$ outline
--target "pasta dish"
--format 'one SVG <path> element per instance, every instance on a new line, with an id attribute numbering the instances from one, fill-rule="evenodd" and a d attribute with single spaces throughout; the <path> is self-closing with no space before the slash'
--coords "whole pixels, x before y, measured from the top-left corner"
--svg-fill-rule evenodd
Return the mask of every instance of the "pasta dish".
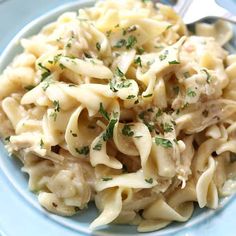
<path id="1" fill-rule="evenodd" d="M 0 78 L 0 134 L 9 153 L 18 157 L 23 165 L 22 169 L 29 177 L 29 189 L 37 195 L 39 203 L 50 212 L 64 216 L 70 216 L 87 207 L 88 203 L 94 201 L 99 212 L 98 216 L 91 224 L 91 230 L 111 223 L 136 225 L 139 232 L 153 231 L 165 227 L 174 221 L 185 222 L 192 216 L 195 201 L 201 208 L 206 207 L 214 209 L 218 207 L 220 197 L 231 195 L 236 189 L 236 90 L 236 55 L 230 55 L 222 46 L 233 36 L 229 25 L 220 21 L 213 24 L 200 23 L 196 25 L 195 34 L 189 32 L 179 16 L 169 6 L 145 0 L 105 0 L 97 3 L 92 7 L 62 14 L 56 21 L 45 26 L 37 35 L 21 40 L 23 50 L 3 72 Z"/>

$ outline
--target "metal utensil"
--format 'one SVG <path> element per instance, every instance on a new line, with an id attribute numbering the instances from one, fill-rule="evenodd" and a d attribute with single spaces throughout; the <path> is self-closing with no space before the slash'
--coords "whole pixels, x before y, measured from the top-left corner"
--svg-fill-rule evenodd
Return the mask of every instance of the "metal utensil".
<path id="1" fill-rule="evenodd" d="M 182 17 L 185 24 L 191 24 L 204 19 L 209 18 L 214 18 L 221 19 L 229 21 L 233 23 L 236 23 L 236 16 L 231 13 L 227 10 L 219 5 L 215 0 L 178 0 L 174 8 L 180 15 Z"/>

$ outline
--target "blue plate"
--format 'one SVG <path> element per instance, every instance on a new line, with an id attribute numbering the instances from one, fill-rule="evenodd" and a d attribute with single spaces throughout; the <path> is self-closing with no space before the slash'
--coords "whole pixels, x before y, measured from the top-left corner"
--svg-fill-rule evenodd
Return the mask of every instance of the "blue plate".
<path id="1" fill-rule="evenodd" d="M 221 201 L 220 206 L 216 211 L 196 208 L 193 216 L 190 221 L 183 223 L 174 223 L 165 229 L 156 232 L 137 234 L 136 227 L 123 225 L 117 225 L 109 226 L 101 230 L 91 233 L 88 227 L 90 222 L 96 217 L 97 213 L 96 209 L 93 204 L 90 204 L 89 209 L 81 212 L 77 215 L 73 217 L 62 217 L 51 214 L 46 211 L 38 204 L 37 197 L 32 193 L 28 191 L 27 184 L 28 180 L 26 175 L 20 172 L 21 164 L 17 159 L 9 156 L 0 142 L 0 236 L 72 236 L 99 235 L 103 236 L 110 235 L 141 235 L 158 236 L 165 235 L 188 236 L 209 235 L 220 236 L 224 235 L 228 236 L 232 236 L 236 235 L 235 225 L 236 221 L 236 201 L 234 197 L 226 198 Z M 38 0 L 37 4 L 32 0 L 12 0 L 8 1 L 0 0 L 0 13 L 1 19 L 6 19 L 6 23 L 1 21 L 0 31 L 1 35 L 0 40 L 0 52 L 14 32 L 29 20 L 38 15 L 67 1 L 57 0 L 52 1 L 42 0 Z M 76 10 L 79 8 L 91 5 L 94 2 L 82 0 L 66 4 L 46 14 L 32 22 L 20 31 L 10 43 L 1 55 L 0 62 L 0 73 L 11 62 L 15 55 L 21 52 L 19 43 L 19 39 L 23 37 L 27 37 L 37 33 L 41 27 L 57 18 L 63 11 Z M 221 1 L 221 4 L 232 10 L 236 13 L 236 2 L 228 0 L 226 1 Z M 236 45 L 236 41 L 232 40 L 231 45 Z M 8 17 L 12 17 L 9 22 Z"/>

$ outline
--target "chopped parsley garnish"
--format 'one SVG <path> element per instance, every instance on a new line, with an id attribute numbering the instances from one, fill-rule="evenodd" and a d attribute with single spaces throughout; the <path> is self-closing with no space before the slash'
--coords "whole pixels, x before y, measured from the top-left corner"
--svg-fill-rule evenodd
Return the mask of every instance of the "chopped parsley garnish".
<path id="1" fill-rule="evenodd" d="M 160 108 L 159 108 L 156 114 L 156 118 L 162 116 L 163 112 Z"/>
<path id="2" fill-rule="evenodd" d="M 72 44 L 73 43 L 69 42 L 66 44 L 66 48 L 71 48 Z"/>
<path id="3" fill-rule="evenodd" d="M 166 148 L 172 148 L 173 146 L 173 145 L 170 140 L 158 137 L 157 138 L 156 136 L 155 141 L 156 144 Z"/>
<path id="4" fill-rule="evenodd" d="M 60 105 L 58 100 L 54 100 L 53 103 L 55 112 L 60 112 Z"/>
<path id="5" fill-rule="evenodd" d="M 162 61 L 166 59 L 167 55 L 165 55 L 161 54 L 160 56 L 159 54 L 159 59 Z"/>
<path id="6" fill-rule="evenodd" d="M 134 26 L 131 26 L 125 29 L 123 29 L 123 34 L 125 37 L 126 34 L 137 30 L 137 26 L 133 25 Z"/>
<path id="7" fill-rule="evenodd" d="M 100 51 L 101 50 L 101 46 L 99 42 L 97 42 L 96 45 L 97 50 Z"/>
<path id="8" fill-rule="evenodd" d="M 113 133 L 114 127 L 118 120 L 116 119 L 111 119 L 107 127 L 105 132 L 103 134 L 103 140 L 106 141 L 107 141 L 113 137 Z"/>
<path id="9" fill-rule="evenodd" d="M 142 55 L 143 54 L 145 50 L 143 48 L 139 47 L 137 47 L 136 50 L 138 55 Z"/>
<path id="10" fill-rule="evenodd" d="M 42 149 L 44 145 L 44 143 L 42 139 L 40 141 L 40 148 Z"/>
<path id="11" fill-rule="evenodd" d="M 133 125 L 124 125 L 123 129 L 122 130 L 122 134 L 125 136 L 131 137 L 135 134 L 134 133 L 131 129 L 131 126 Z"/>
<path id="12" fill-rule="evenodd" d="M 83 155 L 88 155 L 89 153 L 89 146 L 85 146 L 80 149 L 76 148 L 75 149 L 75 150 L 78 154 Z"/>
<path id="13" fill-rule="evenodd" d="M 105 110 L 102 103 L 100 103 L 99 113 L 107 120 L 109 121 L 110 119 L 109 115 Z"/>
<path id="14" fill-rule="evenodd" d="M 38 65 L 41 69 L 43 72 L 41 75 L 41 81 L 45 80 L 51 73 L 51 71 L 46 67 L 41 64 L 43 63 L 38 63 Z"/>
<path id="15" fill-rule="evenodd" d="M 150 132 L 152 132 L 155 128 L 154 124 L 149 123 L 146 121 L 144 121 L 145 126 L 146 125 Z"/>
<path id="16" fill-rule="evenodd" d="M 119 68 L 118 66 L 115 71 L 115 75 L 117 75 L 119 77 L 124 77 L 124 74 Z"/>
<path id="17" fill-rule="evenodd" d="M 50 114 L 51 118 L 52 116 L 55 122 L 57 118 L 57 113 L 60 112 L 60 106 L 59 101 L 55 100 L 53 101 L 54 111 Z"/>
<path id="18" fill-rule="evenodd" d="M 126 45 L 126 40 L 125 39 L 121 39 L 113 46 L 116 48 L 121 48 Z"/>
<path id="19" fill-rule="evenodd" d="M 207 77 L 206 82 L 207 80 L 208 85 L 211 81 L 211 76 L 207 70 L 206 69 L 202 69 L 202 71 L 206 73 Z"/>
<path id="20" fill-rule="evenodd" d="M 171 25 L 167 26 L 166 30 L 170 29 L 170 28 L 174 26 L 170 24 Z"/>
<path id="21" fill-rule="evenodd" d="M 112 30 L 109 30 L 106 32 L 106 36 L 109 37 L 110 37 L 110 36 L 112 32 Z"/>
<path id="22" fill-rule="evenodd" d="M 94 150 L 100 151 L 102 148 L 102 140 L 99 140 L 97 144 L 93 147 L 93 151 Z"/>
<path id="23" fill-rule="evenodd" d="M 163 54 L 159 55 L 159 59 L 162 61 L 166 59 L 169 52 L 168 50 L 165 50 Z"/>
<path id="24" fill-rule="evenodd" d="M 142 66 L 142 64 L 141 59 L 142 58 L 138 57 L 134 60 L 134 63 L 140 66 L 141 68 Z"/>
<path id="25" fill-rule="evenodd" d="M 34 87 L 35 89 L 35 85 L 29 85 L 23 88 L 28 91 L 29 91 L 33 89 Z"/>
<path id="26" fill-rule="evenodd" d="M 150 97 L 154 94 L 148 94 L 146 95 L 142 96 L 145 98 L 146 98 Z"/>
<path id="27" fill-rule="evenodd" d="M 144 136 L 141 135 L 137 135 L 139 136 L 135 136 L 133 137 L 138 139 Z"/>
<path id="28" fill-rule="evenodd" d="M 115 86 L 116 86 L 116 81 L 112 80 L 109 82 L 110 89 L 114 92 L 117 92 L 118 91 Z"/>
<path id="29" fill-rule="evenodd" d="M 74 84 L 70 84 L 67 86 L 72 87 L 76 87 L 76 85 Z"/>
<path id="30" fill-rule="evenodd" d="M 205 110 L 202 112 L 202 114 L 204 117 L 208 117 L 209 113 L 209 111 Z"/>
<path id="31" fill-rule="evenodd" d="M 85 52 L 84 51 L 84 55 L 86 58 L 90 58 L 91 60 L 92 56 L 91 55 Z M 72 60 L 72 62 L 73 62 L 73 61 Z"/>
<path id="32" fill-rule="evenodd" d="M 51 83 L 52 85 L 52 80 L 49 78 L 48 78 L 44 80 L 42 84 L 42 87 L 43 91 L 46 91 L 47 89 L 50 85 Z"/>
<path id="33" fill-rule="evenodd" d="M 4 139 L 6 143 L 10 142 L 10 140 L 11 136 L 9 136 Z"/>
<path id="34" fill-rule="evenodd" d="M 196 92 L 190 89 L 187 91 L 187 96 L 191 97 L 195 97 L 197 95 Z"/>
<path id="35" fill-rule="evenodd" d="M 135 95 L 130 95 L 125 99 L 132 99 L 136 97 Z"/>
<path id="36" fill-rule="evenodd" d="M 130 49 L 134 47 L 134 46 L 137 42 L 137 41 L 136 37 L 131 35 L 131 36 L 128 37 L 126 45 L 126 49 Z"/>
<path id="37" fill-rule="evenodd" d="M 104 177 L 103 176 L 102 181 L 109 181 L 113 179 L 112 177 Z"/>
<path id="38" fill-rule="evenodd" d="M 150 184 L 153 184 L 153 179 L 151 178 L 149 179 L 145 179 L 146 182 Z"/>
<path id="39" fill-rule="evenodd" d="M 171 65 L 178 64 L 180 64 L 180 62 L 175 60 L 173 61 L 171 61 L 167 62 Z"/>
<path id="40" fill-rule="evenodd" d="M 131 86 L 129 85 L 133 84 L 131 82 L 127 80 L 123 80 L 122 82 L 117 84 L 117 88 L 127 88 Z"/>
<path id="41" fill-rule="evenodd" d="M 188 72 L 184 72 L 183 74 L 186 79 L 190 77 L 190 73 L 187 71 Z"/>
<path id="42" fill-rule="evenodd" d="M 78 137 L 78 136 L 75 132 L 74 134 L 72 130 L 70 130 L 71 135 L 74 137 Z"/>
<path id="43" fill-rule="evenodd" d="M 129 81 L 131 80 L 121 80 L 121 82 L 119 82 L 113 79 L 113 80 L 110 81 L 109 86 L 110 84 L 110 88 L 113 92 L 117 92 L 119 88 L 120 89 L 123 88 L 127 88 L 131 85 L 133 84 Z M 119 70 L 118 70 L 114 73 L 119 73 L 121 76 L 121 72 L 123 76 L 123 73 Z"/>
<path id="44" fill-rule="evenodd" d="M 168 123 L 165 123 L 161 125 L 165 133 L 172 132 L 173 130 L 173 126 L 172 125 Z"/>

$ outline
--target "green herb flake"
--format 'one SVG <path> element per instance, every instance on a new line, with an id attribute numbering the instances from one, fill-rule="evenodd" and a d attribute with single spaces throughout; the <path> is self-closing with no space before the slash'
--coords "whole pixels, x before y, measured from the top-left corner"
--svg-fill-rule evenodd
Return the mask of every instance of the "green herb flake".
<path id="1" fill-rule="evenodd" d="M 50 115 L 51 118 L 52 116 L 55 122 L 57 118 L 57 113 L 60 112 L 60 106 L 59 101 L 55 100 L 53 102 L 54 110 Z"/>
<path id="2" fill-rule="evenodd" d="M 4 139 L 6 143 L 9 143 L 10 141 L 11 136 L 9 136 Z"/>
<path id="3" fill-rule="evenodd" d="M 183 74 L 185 78 L 186 79 L 190 77 L 190 73 L 187 71 L 188 72 L 184 72 Z"/>
<path id="4" fill-rule="evenodd" d="M 72 130 L 70 130 L 71 135 L 74 137 L 78 137 L 78 136 L 75 132 L 74 134 Z"/>
<path id="5" fill-rule="evenodd" d="M 153 94 L 148 94 L 146 95 L 142 96 L 145 98 L 152 97 Z"/>
<path id="6" fill-rule="evenodd" d="M 105 110 L 102 103 L 100 103 L 99 113 L 107 120 L 109 121 L 110 119 L 109 115 Z"/>
<path id="7" fill-rule="evenodd" d="M 135 134 L 134 133 L 131 129 L 131 126 L 133 125 L 124 125 L 123 129 L 122 130 L 122 134 L 125 136 L 131 137 Z"/>
<path id="8" fill-rule="evenodd" d="M 197 95 L 196 92 L 190 89 L 188 89 L 187 94 L 187 96 L 191 97 L 195 97 Z"/>
<path id="9" fill-rule="evenodd" d="M 156 137 L 155 140 L 156 145 L 159 145 L 166 148 L 172 148 L 173 146 L 173 145 L 170 140 L 158 137 Z"/>
<path id="10" fill-rule="evenodd" d="M 100 51 L 101 50 L 101 46 L 99 42 L 97 42 L 96 45 L 97 50 Z"/>
<path id="11" fill-rule="evenodd" d="M 115 124 L 119 121 L 116 119 L 111 119 L 107 127 L 105 132 L 103 134 L 103 140 L 106 141 L 107 141 L 113 137 L 113 132 Z"/>
<path id="12" fill-rule="evenodd" d="M 152 124 L 145 121 L 144 122 L 145 126 L 146 125 L 150 132 L 152 132 L 155 128 L 156 127 Z"/>
<path id="13" fill-rule="evenodd" d="M 124 77 L 124 74 L 119 68 L 118 66 L 115 71 L 115 75 L 117 75 L 119 77 Z"/>
<path id="14" fill-rule="evenodd" d="M 211 81 L 211 76 L 207 70 L 206 69 L 202 69 L 202 71 L 206 73 L 207 77 L 206 82 L 207 80 L 208 85 Z"/>
<path id="15" fill-rule="evenodd" d="M 84 56 L 87 58 L 91 59 L 93 57 L 91 55 L 85 52 L 84 51 Z M 72 62 L 73 62 L 73 61 L 72 60 Z"/>
<path id="16" fill-rule="evenodd" d="M 78 154 L 87 156 L 89 153 L 89 146 L 85 146 L 80 149 L 76 148 L 75 149 L 75 150 Z"/>
<path id="17" fill-rule="evenodd" d="M 42 87 L 43 91 L 46 91 L 50 85 L 51 84 L 54 82 L 49 78 L 48 78 L 44 80 L 42 84 Z"/>
<path id="18" fill-rule="evenodd" d="M 161 125 L 165 133 L 172 132 L 174 130 L 172 125 L 166 122 L 167 123 L 165 123 Z"/>
<path id="19" fill-rule="evenodd" d="M 102 148 L 102 140 L 98 141 L 98 142 L 93 148 L 93 150 L 100 151 Z"/>
<path id="20" fill-rule="evenodd" d="M 23 88 L 28 91 L 29 91 L 33 89 L 34 87 L 35 89 L 35 85 L 29 85 Z"/>
<path id="21" fill-rule="evenodd" d="M 169 52 L 168 50 L 165 50 L 163 54 L 159 55 L 160 62 L 161 61 L 162 61 L 166 59 Z"/>
<path id="22" fill-rule="evenodd" d="M 142 55 L 145 51 L 142 47 L 137 47 L 136 50 L 138 55 Z"/>
<path id="23" fill-rule="evenodd" d="M 112 177 L 104 177 L 103 176 L 102 181 L 109 181 L 113 179 Z"/>
<path id="24" fill-rule="evenodd" d="M 55 112 L 60 112 L 60 105 L 58 100 L 54 100 L 53 103 L 54 108 Z"/>
<path id="25" fill-rule="evenodd" d="M 38 65 L 42 71 L 41 77 L 41 81 L 44 81 L 47 77 L 51 75 L 51 71 L 46 67 L 41 64 L 43 63 L 38 63 Z"/>
<path id="26" fill-rule="evenodd" d="M 44 143 L 42 139 L 40 141 L 40 148 L 42 149 L 44 145 Z"/>
<path id="27" fill-rule="evenodd" d="M 112 32 L 112 30 L 109 30 L 106 32 L 106 36 L 109 37 L 110 37 L 110 36 Z"/>
<path id="28" fill-rule="evenodd" d="M 127 88 L 131 86 L 133 84 L 131 82 L 127 80 L 123 80 L 122 82 L 117 84 L 117 87 L 120 88 Z"/>
<path id="29" fill-rule="evenodd" d="M 157 118 L 163 115 L 163 111 L 159 108 L 156 114 L 156 118 Z"/>
<path id="30" fill-rule="evenodd" d="M 118 41 L 117 42 L 114 46 L 116 48 L 121 48 L 126 45 L 126 40 L 125 39 L 121 39 Z"/>
<path id="31" fill-rule="evenodd" d="M 127 95 L 129 96 L 125 99 L 132 99 L 136 97 L 135 95 Z"/>
<path id="32" fill-rule="evenodd" d="M 138 139 L 144 137 L 141 135 L 137 136 L 135 136 L 133 137 Z"/>
<path id="33" fill-rule="evenodd" d="M 171 23 L 168 27 L 167 25 L 166 31 L 167 30 L 173 27 L 173 25 Z"/>
<path id="34" fill-rule="evenodd" d="M 151 178 L 149 179 L 145 179 L 146 182 L 150 184 L 153 184 L 153 179 Z"/>
<path id="35" fill-rule="evenodd" d="M 142 64 L 141 59 L 142 58 L 138 57 L 134 60 L 134 63 L 141 67 L 142 67 Z"/>
<path id="36" fill-rule="evenodd" d="M 128 37 L 126 45 L 126 49 L 132 49 L 137 42 L 137 41 L 136 37 L 131 35 L 131 36 Z"/>
<path id="37" fill-rule="evenodd" d="M 170 66 L 171 65 L 180 64 L 180 62 L 175 60 L 174 61 L 170 61 L 168 62 Z"/>
<path id="38" fill-rule="evenodd" d="M 113 92 L 117 92 L 118 90 L 116 88 L 116 81 L 112 80 L 109 82 L 109 86 L 110 88 Z"/>

